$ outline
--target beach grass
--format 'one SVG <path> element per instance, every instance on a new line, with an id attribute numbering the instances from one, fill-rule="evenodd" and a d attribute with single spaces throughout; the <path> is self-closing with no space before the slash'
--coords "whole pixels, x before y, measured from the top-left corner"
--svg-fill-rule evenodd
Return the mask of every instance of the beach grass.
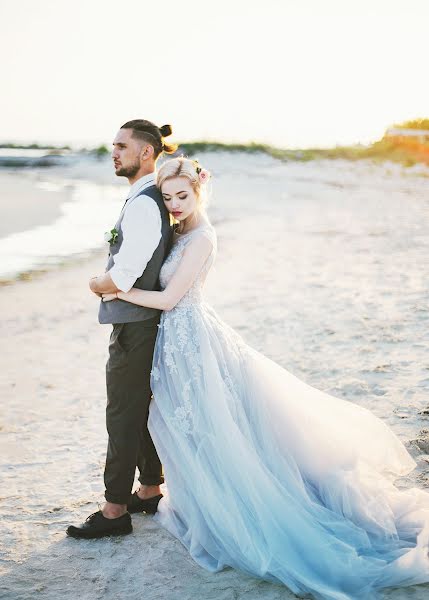
<path id="1" fill-rule="evenodd" d="M 429 165 L 429 144 L 417 144 L 413 141 L 385 137 L 371 145 L 339 146 L 328 148 L 284 149 L 269 145 L 254 142 L 249 144 L 229 144 L 205 140 L 179 143 L 179 152 L 193 157 L 199 153 L 223 151 L 247 153 L 263 153 L 283 161 L 308 161 L 322 159 L 335 159 L 356 160 L 369 159 L 379 163 L 386 161 L 396 162 L 408 167 L 420 163 Z"/>
<path id="2" fill-rule="evenodd" d="M 337 146 L 330 148 L 315 148 L 293 149 L 280 148 L 266 144 L 254 142 L 247 144 L 229 144 L 213 141 L 203 140 L 199 141 L 183 142 L 179 144 L 179 151 L 188 155 L 193 156 L 201 152 L 226 151 L 231 152 L 254 153 L 261 152 L 283 161 L 293 160 L 298 161 L 308 161 L 320 159 L 337 159 L 356 160 L 369 159 L 378 163 L 388 161 L 399 163 L 407 167 L 420 163 L 429 165 L 429 135 L 423 140 L 411 137 L 393 136 L 386 133 L 380 140 L 368 145 Z M 395 129 L 406 129 L 427 130 L 429 134 L 429 119 L 419 118 L 395 125 Z"/>

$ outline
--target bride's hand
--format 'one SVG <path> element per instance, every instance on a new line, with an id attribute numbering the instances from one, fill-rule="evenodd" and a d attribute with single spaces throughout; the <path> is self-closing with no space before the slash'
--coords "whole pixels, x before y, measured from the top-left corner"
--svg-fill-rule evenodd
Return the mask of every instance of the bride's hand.
<path id="1" fill-rule="evenodd" d="M 117 294 L 118 293 L 103 293 L 102 296 L 102 301 L 105 302 L 106 302 L 118 299 Z"/>

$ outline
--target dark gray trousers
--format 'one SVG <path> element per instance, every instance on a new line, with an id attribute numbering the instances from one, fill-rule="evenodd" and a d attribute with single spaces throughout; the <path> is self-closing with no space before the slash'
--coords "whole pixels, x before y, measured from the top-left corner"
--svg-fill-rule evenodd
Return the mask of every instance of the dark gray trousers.
<path id="1" fill-rule="evenodd" d="M 106 414 L 106 422 L 108 434 L 108 444 L 104 477 L 106 501 L 120 504 L 128 504 L 137 466 L 140 472 L 139 481 L 144 484 L 155 485 L 163 483 L 162 466 L 147 427 L 147 422 L 151 397 L 150 374 L 159 318 L 144 321 L 113 325 L 109 347 L 109 357 L 106 367 L 107 401 Z"/>

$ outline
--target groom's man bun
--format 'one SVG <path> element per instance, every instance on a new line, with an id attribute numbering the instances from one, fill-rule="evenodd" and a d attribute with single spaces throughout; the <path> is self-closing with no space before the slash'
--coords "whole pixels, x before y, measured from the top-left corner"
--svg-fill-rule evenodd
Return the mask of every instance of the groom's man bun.
<path id="1" fill-rule="evenodd" d="M 168 125 L 164 125 L 158 129 L 163 137 L 167 137 L 171 135 L 172 133 L 172 129 L 171 125 L 166 124 Z"/>
<path id="2" fill-rule="evenodd" d="M 158 127 L 153 123 L 147 120 L 139 119 L 135 119 L 127 122 L 121 126 L 121 129 L 133 129 L 132 137 L 145 142 L 153 146 L 155 160 L 163 152 L 170 154 L 175 152 L 178 146 L 175 144 L 169 144 L 165 143 L 164 138 L 170 136 L 172 133 L 172 129 L 171 125 L 165 125 Z"/>

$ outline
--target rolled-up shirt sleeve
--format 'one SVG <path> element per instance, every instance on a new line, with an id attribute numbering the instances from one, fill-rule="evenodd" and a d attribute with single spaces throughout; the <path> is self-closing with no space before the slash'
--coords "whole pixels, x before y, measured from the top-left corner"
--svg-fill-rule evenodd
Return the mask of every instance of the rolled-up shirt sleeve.
<path id="1" fill-rule="evenodd" d="M 123 292 L 128 292 L 133 286 L 135 282 L 143 273 L 148 263 L 159 244 L 161 237 L 161 217 L 159 208 L 153 199 L 144 195 L 140 195 L 127 205 L 121 224 L 123 239 L 121 246 L 117 254 L 113 257 L 114 263 L 109 273 L 116 287 Z"/>

